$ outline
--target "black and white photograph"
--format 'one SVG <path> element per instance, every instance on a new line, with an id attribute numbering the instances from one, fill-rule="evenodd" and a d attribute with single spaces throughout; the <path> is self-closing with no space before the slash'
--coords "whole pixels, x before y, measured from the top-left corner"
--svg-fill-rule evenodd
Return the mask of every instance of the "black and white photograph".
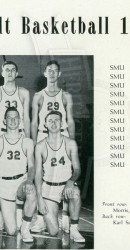
<path id="1" fill-rule="evenodd" d="M 0 0 L 0 249 L 79 249 L 110 250 L 130 250 L 130 245 L 130 111 L 130 13 L 130 2 L 126 0 L 37 0 Z"/>
<path id="2" fill-rule="evenodd" d="M 0 182 L 0 249 L 94 249 L 94 142 L 94 55 L 42 55 L 38 56 L 32 55 L 0 55 L 1 72 L 0 77 Z"/>

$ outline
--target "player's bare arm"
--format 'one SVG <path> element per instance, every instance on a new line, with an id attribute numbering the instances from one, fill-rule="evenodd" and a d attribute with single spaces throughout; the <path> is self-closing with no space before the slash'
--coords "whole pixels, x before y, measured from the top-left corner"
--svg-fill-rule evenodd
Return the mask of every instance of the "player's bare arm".
<path id="1" fill-rule="evenodd" d="M 28 192 L 28 193 L 32 191 L 33 187 L 33 182 L 35 175 L 34 159 L 34 146 L 33 141 L 29 138 L 24 138 L 23 143 L 23 150 L 27 157 L 28 171 L 28 175 L 26 183 L 26 192 Z"/>
<path id="2" fill-rule="evenodd" d="M 35 179 L 35 183 L 37 194 L 38 204 L 38 208 L 41 214 L 42 213 L 43 215 L 47 214 L 48 210 L 43 198 L 42 197 L 42 175 L 43 177 L 42 169 L 42 165 L 44 161 L 46 156 L 44 155 L 47 155 L 47 150 L 45 144 L 45 142 L 43 141 L 41 142 L 36 145 L 35 154 L 35 162 L 36 172 Z"/>
<path id="3" fill-rule="evenodd" d="M 63 92 L 63 101 L 65 105 L 66 109 L 67 121 L 69 134 L 71 139 L 74 139 L 75 137 L 75 125 L 73 117 L 73 102 L 71 94 L 67 92 Z"/>
<path id="4" fill-rule="evenodd" d="M 30 95 L 28 90 L 24 88 L 20 87 L 19 90 L 19 94 L 21 101 L 23 105 L 24 112 L 23 123 L 24 121 L 24 126 L 25 136 L 29 138 L 30 138 L 30 119 L 29 115 L 30 101 Z"/>
<path id="5" fill-rule="evenodd" d="M 39 112 L 41 108 L 42 104 L 41 102 L 42 100 L 41 101 L 42 97 L 42 93 L 41 91 L 37 93 L 36 93 L 33 98 L 32 105 L 32 115 L 31 130 L 31 135 L 34 142 L 34 145 L 36 145 L 37 141 L 38 124 L 38 118 Z"/>
<path id="6" fill-rule="evenodd" d="M 65 198 L 68 199 L 66 198 L 71 198 L 73 195 L 73 187 L 74 183 L 79 177 L 81 172 L 79 159 L 78 154 L 78 148 L 76 142 L 77 141 L 67 138 L 66 137 L 67 141 L 68 141 L 66 146 L 68 154 L 70 157 L 72 162 L 72 166 L 73 170 L 71 178 L 67 181 L 64 191 Z"/>

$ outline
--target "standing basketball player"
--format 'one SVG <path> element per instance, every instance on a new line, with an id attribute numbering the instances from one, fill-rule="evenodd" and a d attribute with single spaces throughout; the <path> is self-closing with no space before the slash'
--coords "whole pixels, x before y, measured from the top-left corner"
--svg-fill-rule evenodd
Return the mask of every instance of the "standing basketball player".
<path id="1" fill-rule="evenodd" d="M 10 61 L 6 61 L 2 66 L 2 75 L 4 78 L 4 85 L 0 87 L 0 113 L 1 111 L 0 120 L 0 135 L 2 135 L 5 131 L 6 133 L 6 126 L 4 123 L 4 115 L 7 108 L 11 107 L 15 107 L 18 111 L 20 115 L 20 119 L 21 121 L 19 127 L 19 128 L 22 133 L 24 129 L 24 132 L 26 137 L 30 137 L 30 127 L 29 108 L 29 104 L 30 100 L 29 91 L 26 89 L 22 87 L 18 87 L 16 83 L 16 78 L 18 75 L 18 67 L 15 62 Z"/>
<path id="2" fill-rule="evenodd" d="M 21 233 L 23 241 L 28 242 L 32 242 L 33 240 L 29 230 L 30 224 L 34 211 L 36 207 L 36 193 L 35 188 L 33 184 L 34 174 L 35 176 L 34 163 L 34 154 L 33 156 L 34 150 L 33 142 L 30 138 L 25 138 L 24 135 L 19 132 L 20 117 L 19 113 L 15 107 L 9 107 L 5 113 L 5 121 L 7 132 L 0 136 L 0 205 L 2 214 L 4 221 L 5 227 L 8 234 L 13 235 L 15 234 L 17 229 L 16 210 L 16 197 L 18 196 L 19 199 L 25 201 L 24 208 L 24 213 L 22 225 L 21 229 Z M 26 172 L 28 167 L 28 173 Z"/>
<path id="3" fill-rule="evenodd" d="M 77 146 L 75 141 L 61 134 L 62 120 L 62 114 L 58 111 L 52 111 L 48 113 L 45 119 L 45 124 L 49 134 L 45 139 L 41 141 L 36 145 L 35 158 L 36 174 L 35 181 L 37 192 L 39 213 L 43 214 L 49 234 L 53 236 L 57 234 L 59 230 L 58 219 L 59 204 L 63 197 L 68 200 L 69 206 L 69 210 L 71 222 L 70 231 L 70 238 L 77 242 L 84 242 L 85 240 L 81 235 L 78 230 L 78 225 L 79 215 L 81 204 L 80 194 L 79 190 L 77 186 L 75 186 L 75 182 L 78 178 L 80 174 L 80 165 L 79 163 Z"/>
<path id="4" fill-rule="evenodd" d="M 72 111 L 73 102 L 72 101 L 72 97 L 69 93 L 64 91 L 58 87 L 58 79 L 61 75 L 60 68 L 60 66 L 57 61 L 49 61 L 47 64 L 44 74 L 44 75 L 47 79 L 47 87 L 41 91 L 35 94 L 33 99 L 32 106 L 32 125 L 31 127 L 32 137 L 35 144 L 46 137 L 47 137 L 47 130 L 45 126 L 45 118 L 48 113 L 52 110 L 60 111 L 62 113 L 63 119 L 63 124 L 61 130 L 62 134 L 67 135 L 65 136 L 70 136 L 70 138 L 74 138 L 75 132 L 75 128 Z M 39 119 L 39 123 L 38 125 L 38 121 Z"/>
<path id="5" fill-rule="evenodd" d="M 41 140 L 48 136 L 48 132 L 45 126 L 45 118 L 48 113 L 52 110 L 59 111 L 62 113 L 62 122 L 61 133 L 66 136 L 68 136 L 73 139 L 75 136 L 75 126 L 73 118 L 73 104 L 72 97 L 70 93 L 64 91 L 58 87 L 58 80 L 61 75 L 60 66 L 57 61 L 53 60 L 48 62 L 46 67 L 45 70 L 44 75 L 47 79 L 47 87 L 41 91 L 35 94 L 33 99 L 32 106 L 32 119 L 31 130 L 32 136 L 34 143 L 35 144 Z M 68 205 L 64 200 L 63 204 L 62 225 L 62 229 L 63 229 L 67 232 L 69 232 L 69 224 L 68 209 Z M 39 225 L 33 225 L 32 230 L 36 232 L 41 230 L 42 226 L 42 219 L 40 223 L 40 216 L 39 218 Z M 38 121 L 39 119 L 39 123 L 38 125 Z"/>

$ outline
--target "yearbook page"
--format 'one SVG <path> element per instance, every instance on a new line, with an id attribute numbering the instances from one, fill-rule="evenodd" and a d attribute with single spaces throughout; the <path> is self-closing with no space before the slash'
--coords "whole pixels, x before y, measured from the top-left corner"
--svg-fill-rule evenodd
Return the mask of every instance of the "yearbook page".
<path id="1" fill-rule="evenodd" d="M 39 0 L 35 1 L 15 0 L 0 0 L 0 118 L 0 249 L 15 249 L 38 249 L 64 249 L 126 250 L 130 249 L 130 109 L 130 16 L 129 12 L 130 4 L 128 0 L 65 0 Z"/>

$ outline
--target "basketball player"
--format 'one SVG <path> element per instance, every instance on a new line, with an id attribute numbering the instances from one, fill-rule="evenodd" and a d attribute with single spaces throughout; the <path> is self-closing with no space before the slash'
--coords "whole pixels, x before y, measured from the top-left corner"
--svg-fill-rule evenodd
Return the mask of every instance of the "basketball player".
<path id="1" fill-rule="evenodd" d="M 48 231 L 52 236 L 57 235 L 58 231 L 59 231 L 58 220 L 59 203 L 60 203 L 63 197 L 68 200 L 70 217 L 71 221 L 70 230 L 70 238 L 77 242 L 84 242 L 85 240 L 79 232 L 78 229 L 78 222 L 80 209 L 81 205 L 80 194 L 79 190 L 77 186 L 75 186 L 75 182 L 78 178 L 80 174 L 80 166 L 79 162 L 77 146 L 75 141 L 61 134 L 62 120 L 62 114 L 58 111 L 52 111 L 48 113 L 45 119 L 45 125 L 48 131 L 48 137 L 41 141 L 36 145 L 35 158 L 36 173 L 35 180 L 36 187 L 37 191 L 38 205 L 39 213 L 41 213 L 44 217 Z"/>
<path id="2" fill-rule="evenodd" d="M 19 125 L 19 131 L 25 134 L 26 137 L 30 137 L 30 127 L 29 108 L 29 104 L 30 100 L 29 91 L 26 89 L 22 87 L 18 87 L 16 83 L 16 78 L 18 75 L 18 67 L 15 62 L 9 61 L 5 61 L 2 66 L 2 75 L 4 78 L 4 85 L 0 87 L 0 135 L 1 135 L 6 132 L 6 126 L 4 123 L 4 116 L 6 109 L 13 106 L 16 107 L 19 112 L 21 121 Z M 3 226 L 2 217 L 0 211 L 0 222 L 2 228 Z"/>
<path id="3" fill-rule="evenodd" d="M 22 87 L 18 87 L 16 83 L 16 78 L 18 75 L 18 67 L 15 62 L 9 61 L 5 61 L 3 65 L 2 66 L 2 75 L 4 78 L 4 85 L 0 87 L 0 109 L 1 113 L 0 118 L 0 135 L 2 135 L 5 131 L 6 133 L 6 126 L 4 123 L 4 116 L 6 109 L 13 106 L 13 107 L 17 108 L 18 111 L 20 115 L 20 119 L 21 121 L 19 125 L 19 128 L 22 133 L 24 129 L 24 132 L 26 137 L 30 137 L 30 127 L 29 108 L 29 104 L 30 100 L 29 91 L 26 89 Z"/>
<path id="4" fill-rule="evenodd" d="M 35 144 L 41 140 L 48 136 L 48 134 L 47 130 L 45 126 L 45 118 L 48 113 L 52 110 L 60 111 L 62 114 L 62 123 L 61 132 L 63 135 L 68 136 L 73 139 L 75 136 L 75 126 L 73 118 L 73 111 L 72 113 L 73 104 L 72 97 L 70 93 L 64 91 L 58 87 L 58 80 L 61 75 L 60 66 L 57 61 L 53 60 L 47 63 L 44 74 L 47 80 L 47 87 L 41 91 L 35 94 L 33 99 L 32 106 L 32 119 L 31 130 L 32 136 L 34 143 Z M 62 225 L 62 229 L 63 229 L 67 232 L 69 232 L 69 225 L 68 208 L 68 204 L 64 200 L 63 204 Z M 40 216 L 39 218 L 39 226 L 34 224 L 32 228 L 32 231 L 38 232 L 41 230 L 40 227 L 42 228 L 42 220 L 40 223 Z M 38 121 L 39 119 L 39 123 L 38 125 Z"/>
<path id="5" fill-rule="evenodd" d="M 6 125 L 7 132 L 0 136 L 0 205 L 2 214 L 4 221 L 5 227 L 8 234 L 13 235 L 16 233 L 17 226 L 16 215 L 16 198 L 18 195 L 18 199 L 25 201 L 24 208 L 23 222 L 22 223 L 21 232 L 22 238 L 24 242 L 32 242 L 33 240 L 29 230 L 30 224 L 34 211 L 36 207 L 36 193 L 35 188 L 33 184 L 34 174 L 35 176 L 34 163 L 34 154 L 33 156 L 34 150 L 33 142 L 30 138 L 25 138 L 25 136 L 19 132 L 20 117 L 19 113 L 15 107 L 9 107 L 5 113 L 5 119 L 4 121 Z M 26 172 L 28 167 L 28 173 Z"/>
<path id="6" fill-rule="evenodd" d="M 44 75 L 47 79 L 47 87 L 41 91 L 35 94 L 33 99 L 32 106 L 32 120 L 31 131 L 33 140 L 35 144 L 41 140 L 48 136 L 47 130 L 45 126 L 45 118 L 48 113 L 52 110 L 56 110 L 61 112 L 63 117 L 63 124 L 61 130 L 62 134 L 67 135 L 65 136 L 70 136 L 70 138 L 74 138 L 75 132 L 75 128 L 72 111 L 73 102 L 72 101 L 72 97 L 69 93 L 64 91 L 58 87 L 58 79 L 61 75 L 60 68 L 60 64 L 59 66 L 58 62 L 53 60 L 54 61 L 49 61 L 45 69 Z M 39 119 L 39 123 L 38 125 L 38 121 Z"/>

